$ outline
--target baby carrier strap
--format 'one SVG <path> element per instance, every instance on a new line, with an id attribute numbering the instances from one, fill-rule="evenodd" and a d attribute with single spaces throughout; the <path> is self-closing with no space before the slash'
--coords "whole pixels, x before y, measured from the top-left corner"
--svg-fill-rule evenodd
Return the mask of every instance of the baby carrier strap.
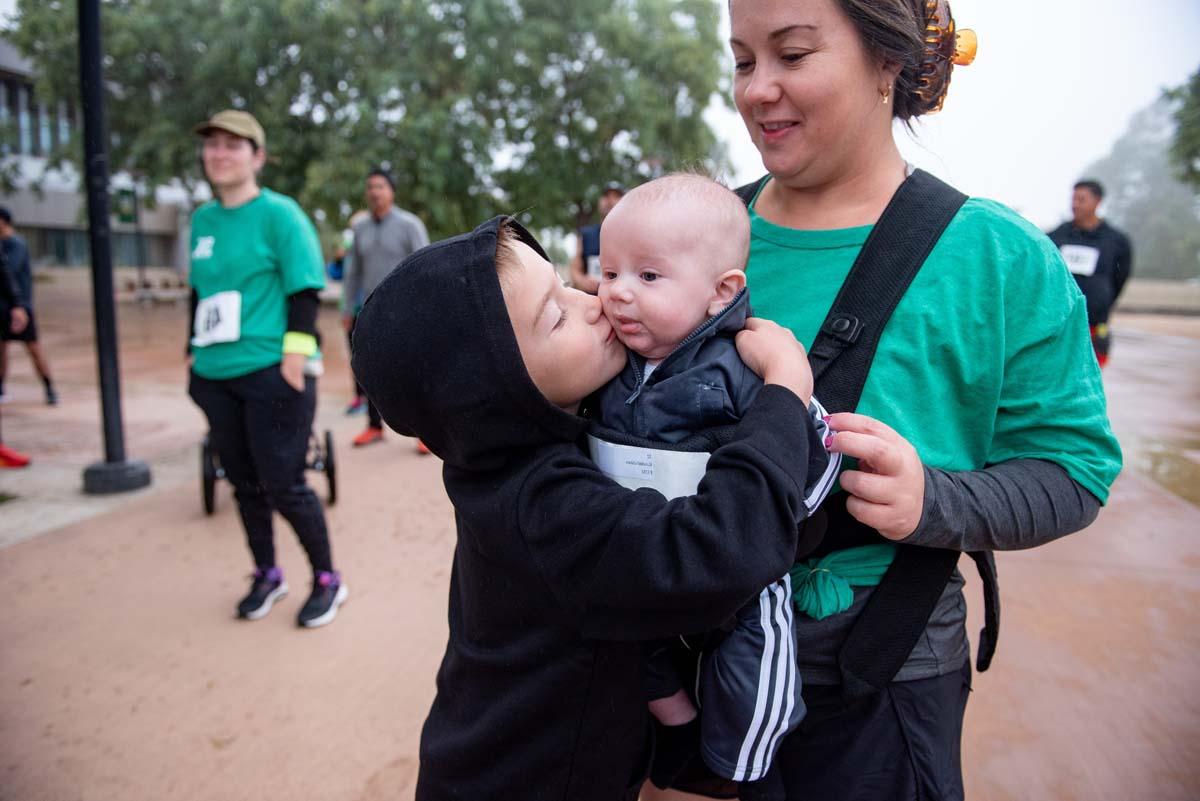
<path id="1" fill-rule="evenodd" d="M 817 391 L 831 411 L 852 411 L 856 408 L 885 325 L 935 244 L 968 197 L 919 168 L 899 187 L 864 244 L 809 351 Z M 861 697 L 886 686 L 900 670 L 922 634 L 959 559 L 959 551 L 899 545 L 896 558 L 853 625 L 839 652 L 838 661 L 846 697 Z M 986 670 L 995 651 L 999 624 L 999 598 L 994 559 L 990 553 L 973 554 L 984 584 L 985 626 L 980 638 L 977 670 Z M 825 551 L 880 541 L 880 534 L 855 520 L 845 509 L 844 492 L 826 503 L 827 529 Z M 748 207 L 770 176 L 766 177 L 735 190 Z"/>

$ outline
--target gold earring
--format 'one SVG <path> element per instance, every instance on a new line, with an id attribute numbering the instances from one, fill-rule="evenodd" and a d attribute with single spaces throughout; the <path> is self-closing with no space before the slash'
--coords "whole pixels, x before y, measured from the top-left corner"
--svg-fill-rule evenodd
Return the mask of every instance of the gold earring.
<path id="1" fill-rule="evenodd" d="M 882 104 L 886 105 L 888 104 L 891 91 L 891 87 L 888 86 L 880 93 L 882 97 Z"/>

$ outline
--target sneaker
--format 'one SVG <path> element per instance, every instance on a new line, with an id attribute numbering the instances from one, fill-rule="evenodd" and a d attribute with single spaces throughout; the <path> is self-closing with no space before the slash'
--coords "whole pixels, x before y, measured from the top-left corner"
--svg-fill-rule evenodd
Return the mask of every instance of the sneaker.
<path id="1" fill-rule="evenodd" d="M 0 444 L 0 467 L 7 468 L 19 468 L 28 466 L 31 457 Z"/>
<path id="2" fill-rule="evenodd" d="M 297 622 L 299 626 L 311 628 L 322 626 L 332 622 L 336 616 L 339 606 L 348 598 L 348 590 L 345 584 L 341 581 L 339 572 L 318 571 L 314 579 L 312 593 L 297 616 Z"/>
<path id="3" fill-rule="evenodd" d="M 57 406 L 59 402 L 58 396 L 55 390 L 50 388 L 45 391 L 45 403 L 49 406 Z"/>
<path id="4" fill-rule="evenodd" d="M 287 595 L 288 588 L 281 569 L 276 566 L 265 570 L 259 568 L 254 571 L 251 590 L 238 604 L 237 617 L 249 620 L 257 620 L 267 615 L 275 603 Z"/>
<path id="5" fill-rule="evenodd" d="M 358 396 L 345 408 L 344 413 L 349 416 L 364 413 L 367 405 L 365 400 L 362 396 Z"/>
<path id="6" fill-rule="evenodd" d="M 360 447 L 383 441 L 383 432 L 381 428 L 367 427 L 354 438 L 352 443 L 354 447 Z"/>
<path id="7" fill-rule="evenodd" d="M 417 453 L 423 455 L 427 455 L 432 453 L 430 449 L 424 444 L 422 440 L 418 438 L 416 442 L 416 449 Z"/>

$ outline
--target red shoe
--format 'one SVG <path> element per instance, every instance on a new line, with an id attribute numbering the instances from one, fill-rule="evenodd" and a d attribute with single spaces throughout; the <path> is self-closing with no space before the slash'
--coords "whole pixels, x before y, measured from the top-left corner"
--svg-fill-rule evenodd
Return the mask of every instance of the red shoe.
<path id="1" fill-rule="evenodd" d="M 430 449 L 424 444 L 422 440 L 417 439 L 416 446 L 416 450 L 418 454 L 425 455 L 431 454 Z"/>
<path id="2" fill-rule="evenodd" d="M 26 455 L 0 444 L 0 467 L 9 468 L 19 468 L 27 466 L 30 461 L 30 457 Z"/>
<path id="3" fill-rule="evenodd" d="M 352 443 L 354 447 L 360 447 L 383 441 L 383 432 L 381 428 L 367 427 L 354 438 Z"/>

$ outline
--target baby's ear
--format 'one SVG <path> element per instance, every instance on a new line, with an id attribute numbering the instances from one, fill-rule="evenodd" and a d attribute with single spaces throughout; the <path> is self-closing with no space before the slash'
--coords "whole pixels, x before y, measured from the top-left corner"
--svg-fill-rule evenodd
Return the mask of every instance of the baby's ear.
<path id="1" fill-rule="evenodd" d="M 718 278 L 712 298 L 708 307 L 707 313 L 709 317 L 715 316 L 731 303 L 738 294 L 746 286 L 746 276 L 743 270 L 734 269 L 725 272 Z"/>

